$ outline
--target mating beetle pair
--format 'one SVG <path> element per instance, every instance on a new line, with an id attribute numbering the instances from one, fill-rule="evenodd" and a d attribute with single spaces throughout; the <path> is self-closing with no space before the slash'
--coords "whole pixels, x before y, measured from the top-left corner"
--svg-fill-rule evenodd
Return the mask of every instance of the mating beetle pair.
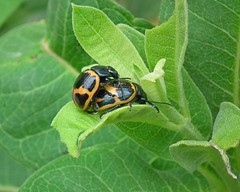
<path id="1" fill-rule="evenodd" d="M 101 115 L 101 117 L 107 113 L 108 113 L 116 108 L 123 106 L 125 104 L 129 105 L 131 110 L 133 101 L 140 104 L 144 104 L 148 103 L 152 106 L 159 112 L 159 109 L 149 101 L 147 100 L 147 96 L 139 84 L 133 83 L 129 81 L 124 78 L 120 79 L 117 71 L 113 68 L 109 66 L 95 66 L 90 69 L 83 71 L 78 77 L 74 84 L 72 94 L 73 100 L 76 106 L 89 113 L 97 113 L 98 111 L 107 110 L 106 112 Z M 88 111 L 89 107 L 93 107 L 93 111 Z M 164 104 L 169 104 L 167 103 L 161 103 Z"/>

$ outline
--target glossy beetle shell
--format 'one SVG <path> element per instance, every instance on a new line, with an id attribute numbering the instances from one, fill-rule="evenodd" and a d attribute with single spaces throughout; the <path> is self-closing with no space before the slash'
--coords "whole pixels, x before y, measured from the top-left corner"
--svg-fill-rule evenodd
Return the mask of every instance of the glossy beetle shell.
<path id="1" fill-rule="evenodd" d="M 83 110 L 87 110 L 91 105 L 94 101 L 97 93 L 104 85 L 107 82 L 111 79 L 115 79 L 117 81 L 119 78 L 118 72 L 113 68 L 110 66 L 103 66 L 97 65 L 99 66 L 95 66 L 90 69 L 84 71 L 79 75 L 74 84 L 72 92 L 72 96 L 73 100 L 76 105 L 77 106 Z"/>
<path id="2" fill-rule="evenodd" d="M 124 80 L 120 80 L 120 85 L 119 83 L 115 81 L 115 82 L 112 81 L 108 83 L 104 86 L 104 89 L 99 91 L 98 95 L 96 96 L 95 103 L 95 109 L 97 108 L 98 112 L 99 111 L 111 108 L 117 105 L 123 105 L 128 103 L 132 101 L 136 98 L 136 94 L 137 94 L 135 85 L 132 83 L 128 81 Z"/>
<path id="3" fill-rule="evenodd" d="M 86 110 L 89 106 L 92 99 L 97 91 L 98 91 L 100 83 L 100 79 L 99 77 L 94 71 L 90 70 L 87 70 L 85 71 L 79 75 L 73 87 L 73 90 L 72 95 L 74 103 L 80 108 L 82 108 L 82 110 Z"/>

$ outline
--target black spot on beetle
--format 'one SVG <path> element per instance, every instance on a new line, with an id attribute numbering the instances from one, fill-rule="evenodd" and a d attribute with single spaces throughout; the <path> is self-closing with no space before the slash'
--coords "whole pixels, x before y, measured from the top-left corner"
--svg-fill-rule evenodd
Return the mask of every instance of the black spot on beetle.
<path id="1" fill-rule="evenodd" d="M 116 90 L 118 94 L 118 98 L 122 101 L 129 99 L 134 93 L 134 90 L 130 87 L 126 87 L 128 88 L 120 88 Z"/>
<path id="2" fill-rule="evenodd" d="M 87 94 L 79 95 L 81 94 L 75 94 L 75 99 L 76 103 L 78 103 L 81 108 L 83 108 L 86 102 L 89 97 Z"/>

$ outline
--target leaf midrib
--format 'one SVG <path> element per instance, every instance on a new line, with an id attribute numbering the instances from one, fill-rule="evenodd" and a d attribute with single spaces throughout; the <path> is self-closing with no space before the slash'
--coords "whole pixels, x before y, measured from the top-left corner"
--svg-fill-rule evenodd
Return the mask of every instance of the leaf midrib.
<path id="1" fill-rule="evenodd" d="M 71 73 L 75 76 L 77 77 L 79 74 L 79 72 L 74 68 L 65 60 L 60 57 L 55 53 L 51 50 L 45 39 L 43 39 L 41 43 L 43 49 L 46 53 L 47 54 L 58 61 L 61 64 Z"/>
<path id="2" fill-rule="evenodd" d="M 176 58 L 175 57 L 176 69 L 178 78 L 178 82 L 176 82 L 179 94 L 179 101 L 181 109 L 182 112 L 184 116 L 190 117 L 190 113 L 186 102 L 185 100 L 186 100 L 184 93 L 183 88 L 182 74 L 181 74 L 183 66 L 185 54 L 188 42 L 188 38 L 185 33 L 184 38 L 184 40 L 181 48 L 180 49 L 175 48 L 175 56 L 180 56 Z M 175 14 L 176 30 L 176 40 L 175 45 L 177 48 L 180 43 L 181 39 L 180 33 L 182 32 L 180 27 L 181 23 L 180 19 L 182 19 L 179 15 L 181 14 L 178 12 L 184 11 L 184 20 L 185 18 L 184 25 L 185 23 L 184 31 L 185 29 L 184 33 L 188 32 L 188 19 L 187 6 L 187 2 L 185 1 L 183 1 L 184 5 L 184 9 L 183 10 L 179 9 L 181 8 L 180 6 L 176 4 L 175 11 L 177 13 L 173 13 Z"/>
<path id="3" fill-rule="evenodd" d="M 233 103 L 238 106 L 239 106 L 240 102 L 239 104 L 239 79 L 240 71 L 239 73 L 240 67 L 240 26 L 239 24 L 238 33 L 237 47 L 236 52 L 235 64 L 234 75 L 234 79 L 233 96 Z M 239 22 L 240 24 L 240 20 L 239 18 Z"/>

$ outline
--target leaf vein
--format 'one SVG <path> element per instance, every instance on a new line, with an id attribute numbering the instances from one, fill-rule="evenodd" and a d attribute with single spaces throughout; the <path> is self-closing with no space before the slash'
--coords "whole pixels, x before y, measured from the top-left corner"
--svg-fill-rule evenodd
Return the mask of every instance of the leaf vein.
<path id="1" fill-rule="evenodd" d="M 205 22 L 211 26 L 217 29 L 225 34 L 236 43 L 237 41 L 229 32 L 219 27 L 215 24 L 208 21 L 207 20 L 196 13 L 195 13 L 190 10 L 189 9 L 189 13 L 190 13 L 195 16 L 201 20 Z"/>

